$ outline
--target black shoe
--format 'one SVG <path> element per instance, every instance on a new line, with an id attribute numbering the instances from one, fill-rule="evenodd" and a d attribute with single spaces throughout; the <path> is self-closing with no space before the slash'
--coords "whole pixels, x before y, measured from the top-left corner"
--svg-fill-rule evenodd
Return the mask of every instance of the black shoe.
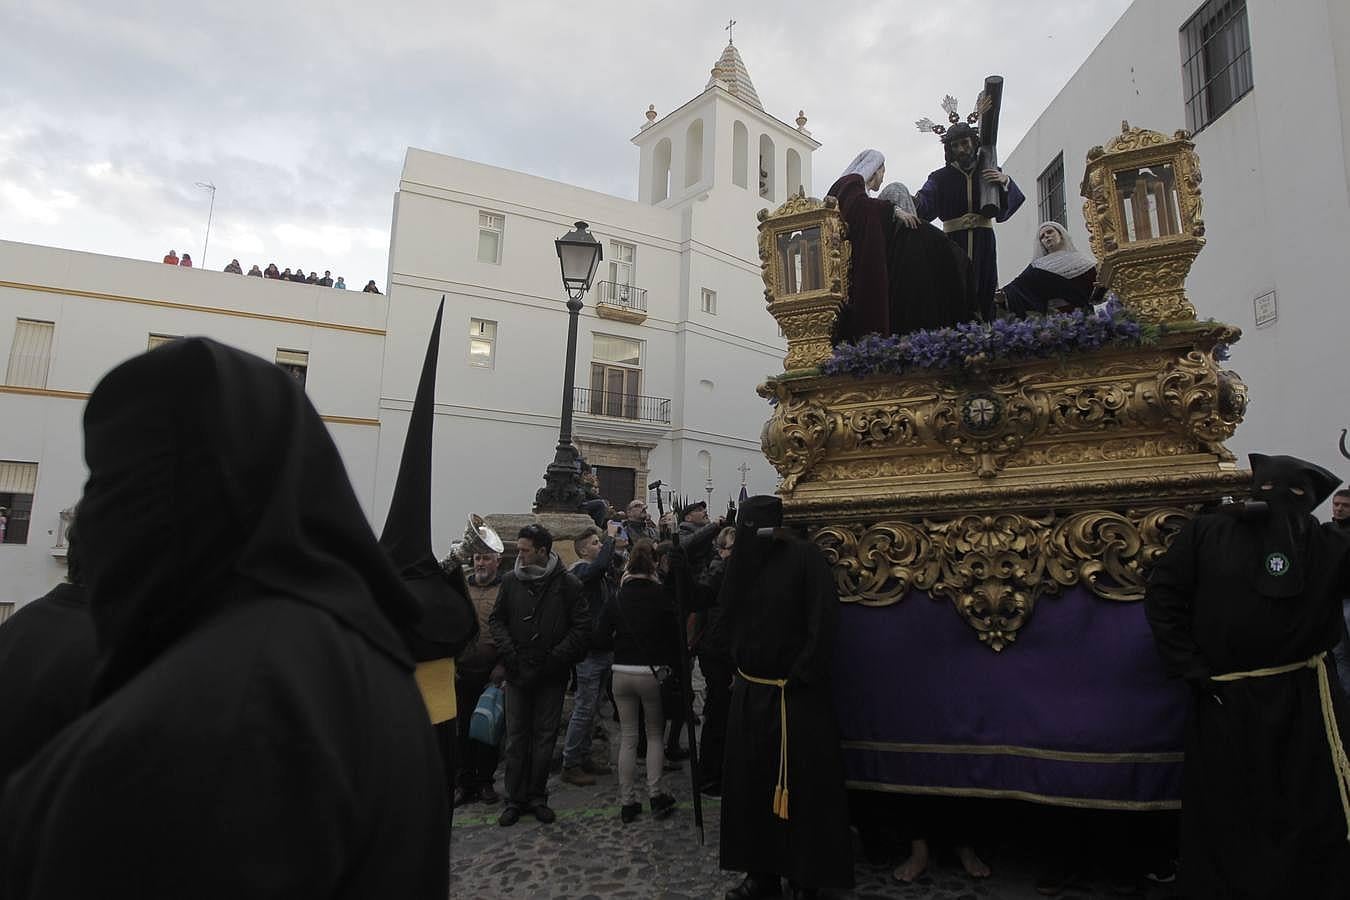
<path id="1" fill-rule="evenodd" d="M 663 819 L 668 817 L 673 812 L 676 805 L 676 801 L 674 797 L 667 793 L 659 793 L 651 798 L 649 802 L 653 816 L 658 819 Z"/>
<path id="2" fill-rule="evenodd" d="M 640 815 L 642 807 L 640 803 L 632 803 L 621 806 L 620 814 L 623 824 L 630 824 Z"/>
<path id="3" fill-rule="evenodd" d="M 778 876 L 766 875 L 747 874 L 740 884 L 725 894 L 725 900 L 756 900 L 756 898 L 775 898 L 781 896 L 781 884 Z"/>
<path id="4" fill-rule="evenodd" d="M 499 826 L 506 827 L 514 826 L 519 822 L 521 815 L 521 811 L 517 806 L 508 805 L 502 812 L 498 821 Z"/>
<path id="5" fill-rule="evenodd" d="M 483 784 L 479 791 L 478 798 L 480 802 L 486 805 L 496 804 L 500 800 L 499 796 L 491 784 Z"/>
<path id="6" fill-rule="evenodd" d="M 688 759 L 690 755 L 689 750 L 677 746 L 675 747 L 666 747 L 665 756 L 668 760 L 680 761 Z"/>
<path id="7" fill-rule="evenodd" d="M 700 786 L 700 793 L 706 796 L 715 797 L 720 797 L 722 792 L 721 781 L 705 781 Z"/>
<path id="8" fill-rule="evenodd" d="M 538 822 L 545 824 L 552 824 L 556 819 L 556 813 L 546 804 L 536 804 L 533 809 L 533 813 Z"/>

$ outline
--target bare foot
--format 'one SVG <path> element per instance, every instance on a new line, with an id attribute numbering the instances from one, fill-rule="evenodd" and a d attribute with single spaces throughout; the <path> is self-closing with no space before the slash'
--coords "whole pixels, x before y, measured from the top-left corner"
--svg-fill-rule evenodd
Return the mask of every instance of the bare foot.
<path id="1" fill-rule="evenodd" d="M 971 877 L 977 879 L 983 879 L 991 877 L 991 869 L 975 852 L 971 846 L 963 845 L 956 848 L 957 855 L 966 873 Z"/>
<path id="2" fill-rule="evenodd" d="M 911 855 L 907 860 L 894 870 L 893 877 L 898 881 L 908 884 L 912 883 L 924 874 L 928 866 L 929 860 L 929 848 L 926 840 L 914 840 L 911 844 Z"/>

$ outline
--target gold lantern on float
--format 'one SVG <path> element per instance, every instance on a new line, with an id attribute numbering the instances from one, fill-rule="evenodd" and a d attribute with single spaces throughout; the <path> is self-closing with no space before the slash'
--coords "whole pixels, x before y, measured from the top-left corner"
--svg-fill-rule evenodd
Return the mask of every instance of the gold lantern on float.
<path id="1" fill-rule="evenodd" d="M 759 251 L 768 309 L 779 325 L 789 345 L 783 366 L 788 372 L 816 367 L 826 362 L 832 354 L 832 339 L 841 306 L 847 296 L 851 247 L 844 237 L 844 228 L 833 196 L 820 200 L 806 197 L 803 189 L 771 213 L 768 209 L 759 210 Z"/>
<path id="2" fill-rule="evenodd" d="M 1180 129 L 1170 138 L 1158 132 L 1131 127 L 1123 121 L 1121 134 L 1105 145 L 1091 148 L 1081 189 L 1092 250 L 1101 262 L 1098 280 L 1143 321 L 1151 323 L 1194 320 L 1197 313 L 1186 296 L 1184 283 L 1196 256 L 1205 243 L 1198 159 L 1188 133 Z"/>

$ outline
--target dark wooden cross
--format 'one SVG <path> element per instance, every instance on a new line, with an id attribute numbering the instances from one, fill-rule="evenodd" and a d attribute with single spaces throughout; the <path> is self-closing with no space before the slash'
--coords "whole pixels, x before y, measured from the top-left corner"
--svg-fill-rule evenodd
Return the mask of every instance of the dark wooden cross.
<path id="1" fill-rule="evenodd" d="M 732 28 L 737 23 L 735 19 L 730 19 L 724 30 L 728 30 L 728 44 L 734 44 Z"/>

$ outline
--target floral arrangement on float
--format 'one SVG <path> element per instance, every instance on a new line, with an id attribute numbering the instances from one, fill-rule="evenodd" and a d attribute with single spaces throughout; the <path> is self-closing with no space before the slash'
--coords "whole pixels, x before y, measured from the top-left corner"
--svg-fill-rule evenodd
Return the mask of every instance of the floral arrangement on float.
<path id="1" fill-rule="evenodd" d="M 854 342 L 839 344 L 821 369 L 825 375 L 850 375 L 860 378 L 877 374 L 902 375 L 917 371 L 954 369 L 1027 359 L 1065 357 L 1078 353 L 1155 344 L 1162 333 L 1162 326 L 1142 323 L 1116 300 L 1110 300 L 1093 311 L 1077 310 L 1065 313 L 1035 314 L 1020 318 L 997 319 L 989 323 L 973 321 L 954 326 L 889 336 L 870 334 Z"/>

